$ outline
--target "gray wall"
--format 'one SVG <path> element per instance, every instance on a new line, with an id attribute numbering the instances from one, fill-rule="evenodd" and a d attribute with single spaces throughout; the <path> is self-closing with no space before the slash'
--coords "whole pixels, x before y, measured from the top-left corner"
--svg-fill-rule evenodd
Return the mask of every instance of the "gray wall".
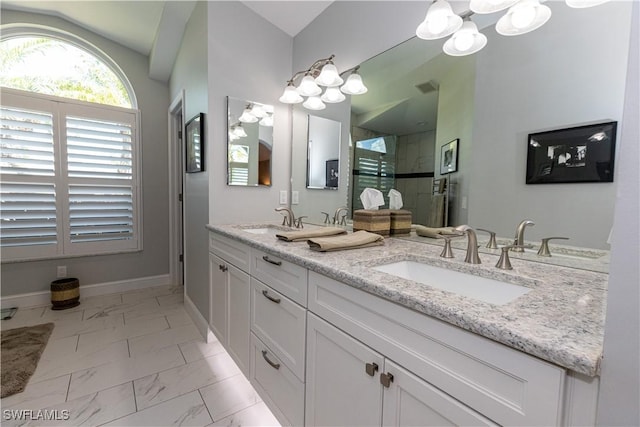
<path id="1" fill-rule="evenodd" d="M 469 189 L 469 222 L 475 226 L 494 230 L 501 236 L 512 236 L 519 221 L 526 218 L 534 221 L 537 225 L 527 230 L 527 239 L 532 240 L 553 236 L 566 236 L 571 238 L 568 244 L 585 247 L 610 249 L 606 242 L 613 224 L 613 207 L 617 183 L 601 183 L 525 185 L 527 133 L 610 120 L 621 121 L 624 99 L 626 64 L 629 42 L 630 2 L 613 2 L 585 10 L 571 9 L 562 2 L 552 3 L 553 16 L 542 28 L 518 38 L 499 36 L 492 27 L 484 30 L 490 41 L 477 57 L 475 120 L 473 131 L 471 174 L 473 180 Z M 603 13 L 607 14 L 607 20 L 600 19 Z M 571 28 L 571 36 L 567 35 L 566 28 Z"/>
<path id="2" fill-rule="evenodd" d="M 205 159 L 205 172 L 186 174 L 183 184 L 184 189 L 183 210 L 184 234 L 184 280 L 187 296 L 194 303 L 205 319 L 209 317 L 208 268 L 208 235 L 204 227 L 208 221 L 208 186 L 211 164 Z M 184 89 L 184 102 L 183 106 L 185 121 L 189 120 L 200 112 L 208 113 L 208 69 L 206 37 L 207 33 L 207 2 L 198 2 L 187 24 L 181 45 L 170 80 L 171 99 L 175 99 Z M 212 145 L 205 117 L 205 141 L 204 152 L 206 156 Z"/>
<path id="3" fill-rule="evenodd" d="M 639 47 L 640 5 L 635 1 L 630 51 L 624 114 L 620 143 L 620 159 L 615 179 L 619 181 L 617 193 L 608 296 L 607 315 L 605 328 L 604 357 L 602 364 L 602 378 L 598 417 L 598 425 L 607 426 L 619 425 L 624 426 L 640 426 L 640 320 L 640 269 L 638 261 L 640 257 L 640 174 L 638 168 L 640 161 L 640 127 L 638 119 L 640 115 L 640 74 Z"/>
<path id="4" fill-rule="evenodd" d="M 148 57 L 144 56 L 59 18 L 37 14 L 2 10 L 2 24 L 13 23 L 37 24 L 66 31 L 86 40 L 98 47 L 114 60 L 122 69 L 133 86 L 141 113 L 142 167 L 143 251 L 134 253 L 73 258 L 53 260 L 2 264 L 2 297 L 32 292 L 49 291 L 51 281 L 56 279 L 56 266 L 67 265 L 68 275 L 79 278 L 81 286 L 86 285 L 169 274 L 168 199 L 167 195 L 168 181 L 166 144 L 167 140 L 167 111 L 169 103 L 168 85 L 153 80 L 148 77 Z"/>
<path id="5" fill-rule="evenodd" d="M 208 9 L 208 99 L 209 113 L 207 121 L 209 130 L 207 161 L 209 168 L 209 222 L 213 224 L 276 220 L 282 217 L 273 210 L 279 205 L 279 190 L 289 191 L 291 158 L 290 149 L 291 122 L 288 107 L 277 101 L 292 73 L 291 60 L 292 38 L 239 2 L 208 2 Z M 274 105 L 275 109 L 274 116 L 272 164 L 272 187 L 249 187 L 227 186 L 227 125 L 226 96 Z"/>

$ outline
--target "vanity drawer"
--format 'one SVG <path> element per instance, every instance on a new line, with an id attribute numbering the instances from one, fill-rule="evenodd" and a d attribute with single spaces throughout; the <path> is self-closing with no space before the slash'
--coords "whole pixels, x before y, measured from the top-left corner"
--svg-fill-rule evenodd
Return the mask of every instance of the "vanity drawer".
<path id="1" fill-rule="evenodd" d="M 511 348 L 344 284 L 311 271 L 309 277 L 309 310 L 323 318 L 446 393 L 490 419 L 502 425 L 557 425 L 561 423 L 562 404 L 565 370 L 561 368 Z"/>
<path id="2" fill-rule="evenodd" d="M 283 295 L 253 278 L 251 278 L 251 329 L 273 352 L 299 379 L 304 380 L 306 310 Z"/>
<path id="3" fill-rule="evenodd" d="M 268 348 L 263 342 L 252 333 L 251 338 L 251 383 L 282 425 L 304 426 L 304 385 Z"/>
<path id="4" fill-rule="evenodd" d="M 247 245 L 221 235 L 211 232 L 209 234 L 209 251 L 249 274 L 251 261 L 251 247 Z"/>
<path id="5" fill-rule="evenodd" d="M 251 274 L 252 276 L 306 308 L 307 302 L 307 269 L 284 260 L 278 257 L 256 249 L 252 249 Z"/>

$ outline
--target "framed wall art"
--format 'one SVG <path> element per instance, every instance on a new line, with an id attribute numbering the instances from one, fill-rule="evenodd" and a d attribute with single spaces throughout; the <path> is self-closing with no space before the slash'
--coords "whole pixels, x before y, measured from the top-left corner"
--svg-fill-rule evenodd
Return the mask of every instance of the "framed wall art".
<path id="1" fill-rule="evenodd" d="M 204 113 L 200 113 L 186 123 L 185 128 L 185 152 L 186 173 L 192 173 L 204 171 Z"/>
<path id="2" fill-rule="evenodd" d="M 564 183 L 613 182 L 616 134 L 617 122 L 605 122 L 596 124 L 547 131 L 529 134 L 527 141 L 527 159 L 526 184 Z"/>
<path id="3" fill-rule="evenodd" d="M 443 175 L 455 172 L 458 170 L 458 147 L 459 139 L 455 139 L 441 147 L 440 168 L 440 175 Z"/>

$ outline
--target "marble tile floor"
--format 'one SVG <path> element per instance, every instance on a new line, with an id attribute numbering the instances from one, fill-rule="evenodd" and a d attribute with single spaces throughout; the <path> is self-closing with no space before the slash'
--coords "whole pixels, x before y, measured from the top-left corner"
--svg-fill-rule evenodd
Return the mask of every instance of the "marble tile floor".
<path id="1" fill-rule="evenodd" d="M 0 400 L 3 426 L 229 426 L 279 426 L 277 421 L 218 341 L 205 343 L 184 308 L 182 287 L 164 286 L 82 299 L 79 306 L 70 310 L 53 311 L 48 307 L 20 308 L 13 319 L 1 321 L 2 330 L 49 322 L 55 322 L 55 328 L 35 372 L 24 392 Z"/>

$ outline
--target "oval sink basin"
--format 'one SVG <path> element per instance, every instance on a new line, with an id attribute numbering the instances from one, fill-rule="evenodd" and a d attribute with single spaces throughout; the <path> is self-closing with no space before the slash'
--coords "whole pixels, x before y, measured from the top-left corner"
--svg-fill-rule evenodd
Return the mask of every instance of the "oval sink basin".
<path id="1" fill-rule="evenodd" d="M 268 234 L 275 233 L 279 230 L 277 230 L 273 228 L 245 228 L 247 229 L 243 229 L 243 231 L 253 234 Z"/>
<path id="2" fill-rule="evenodd" d="M 498 305 L 506 304 L 529 292 L 531 289 L 526 287 L 451 270 L 413 261 L 402 261 L 373 267 L 376 270 L 405 279 L 486 302 Z"/>

